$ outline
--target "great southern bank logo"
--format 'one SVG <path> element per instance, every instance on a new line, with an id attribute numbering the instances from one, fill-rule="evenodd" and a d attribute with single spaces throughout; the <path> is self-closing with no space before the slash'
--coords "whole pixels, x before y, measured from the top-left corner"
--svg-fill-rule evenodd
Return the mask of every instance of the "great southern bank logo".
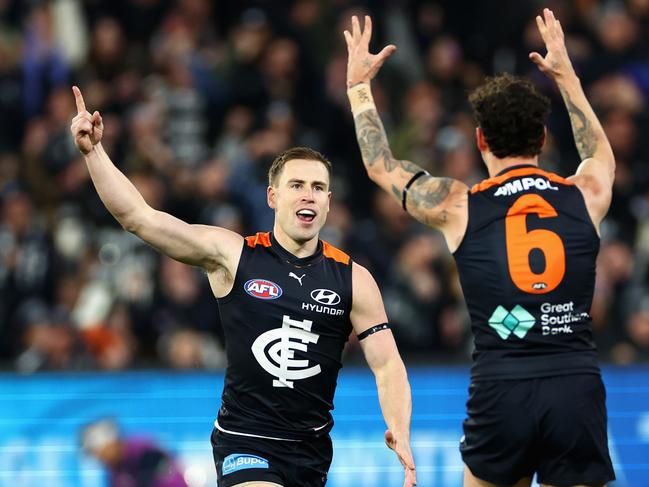
<path id="1" fill-rule="evenodd" d="M 228 456 L 223 460 L 222 473 L 224 476 L 243 469 L 249 469 L 253 468 L 258 469 L 269 469 L 269 464 L 268 460 L 258 456 L 246 454 L 233 454 Z"/>
<path id="2" fill-rule="evenodd" d="M 244 285 L 244 290 L 250 295 L 258 299 L 271 300 L 279 298 L 283 292 L 280 286 L 271 281 L 263 279 L 250 279 Z"/>
<path id="3" fill-rule="evenodd" d="M 493 313 L 488 322 L 490 326 L 494 329 L 503 340 L 506 340 L 512 333 L 519 338 L 523 339 L 531 328 L 533 327 L 536 321 L 533 315 L 532 315 L 520 305 L 516 305 L 510 313 L 505 307 L 499 305 Z"/>

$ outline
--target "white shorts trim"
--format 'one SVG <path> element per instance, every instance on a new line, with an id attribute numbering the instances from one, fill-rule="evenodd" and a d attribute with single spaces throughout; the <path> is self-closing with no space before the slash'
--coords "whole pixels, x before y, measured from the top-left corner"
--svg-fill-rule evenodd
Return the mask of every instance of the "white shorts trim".
<path id="1" fill-rule="evenodd" d="M 286 441 L 299 442 L 303 440 L 290 439 L 275 437 L 238 432 L 233 431 L 224 429 L 218 424 L 218 420 L 215 420 L 214 425 L 219 431 L 229 434 L 240 436 L 251 437 L 265 439 L 281 441 Z"/>

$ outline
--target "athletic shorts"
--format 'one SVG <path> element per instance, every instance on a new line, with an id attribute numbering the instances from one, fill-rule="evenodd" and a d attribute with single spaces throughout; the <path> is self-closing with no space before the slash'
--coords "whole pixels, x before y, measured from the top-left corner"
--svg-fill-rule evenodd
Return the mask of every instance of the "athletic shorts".
<path id="1" fill-rule="evenodd" d="M 570 486 L 579 484 L 600 485 L 615 479 L 608 448 L 607 431 L 606 394 L 600 375 L 584 374 L 516 380 L 477 381 L 470 384 L 467 406 L 467 418 L 463 423 L 464 435 L 459 446 L 463 460 L 475 477 L 499 485 L 512 485 L 522 478 L 537 473 L 539 482 L 559 486 Z"/>
<path id="2" fill-rule="evenodd" d="M 211 440 L 219 487 L 229 487 L 243 482 L 260 481 L 273 482 L 286 487 L 321 487 L 325 485 L 333 453 L 332 444 L 329 434 L 312 440 L 294 441 L 274 440 L 236 435 L 223 432 L 215 428 L 212 433 Z"/>

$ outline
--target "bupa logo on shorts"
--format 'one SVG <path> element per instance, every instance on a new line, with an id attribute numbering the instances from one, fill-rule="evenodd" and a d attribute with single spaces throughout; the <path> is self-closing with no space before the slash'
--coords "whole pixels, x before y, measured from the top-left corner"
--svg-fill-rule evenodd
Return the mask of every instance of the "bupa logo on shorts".
<path id="1" fill-rule="evenodd" d="M 222 469 L 222 474 L 223 476 L 245 469 L 269 469 L 269 461 L 256 455 L 242 454 L 231 454 L 224 458 Z"/>
<path id="2" fill-rule="evenodd" d="M 263 279 L 250 279 L 244 285 L 244 290 L 250 295 L 256 298 L 267 300 L 277 299 L 281 296 L 283 291 L 278 285 L 271 281 Z"/>
<path id="3" fill-rule="evenodd" d="M 341 302 L 341 298 L 338 293 L 328 289 L 314 289 L 310 294 L 312 299 L 317 302 L 329 306 L 333 306 Z"/>
<path id="4" fill-rule="evenodd" d="M 499 305 L 493 313 L 488 322 L 490 326 L 494 329 L 503 340 L 507 339 L 512 333 L 519 338 L 523 339 L 536 322 L 535 318 L 520 305 L 516 305 L 510 313 L 505 307 Z"/>

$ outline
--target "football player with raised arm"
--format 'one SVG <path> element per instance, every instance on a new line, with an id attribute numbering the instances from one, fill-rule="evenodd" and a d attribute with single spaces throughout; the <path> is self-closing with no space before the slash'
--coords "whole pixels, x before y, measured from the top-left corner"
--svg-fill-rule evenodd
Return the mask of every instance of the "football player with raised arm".
<path id="1" fill-rule="evenodd" d="M 333 425 L 331 410 L 343 348 L 352 330 L 356 332 L 368 363 L 375 376 L 381 408 L 388 428 L 385 434 L 386 444 L 395 451 L 404 468 L 404 487 L 416 485 L 415 470 L 409 442 L 411 395 L 406 372 L 388 324 L 380 292 L 371 274 L 340 250 L 318 238 L 329 211 L 331 163 L 319 153 L 307 148 L 292 148 L 277 156 L 269 171 L 268 203 L 275 213 L 274 231 L 245 237 L 220 227 L 190 224 L 149 206 L 128 178 L 116 168 L 101 145 L 103 126 L 100 113 L 87 111 L 80 89 L 73 87 L 78 112 L 70 127 L 76 145 L 84 156 L 93 182 L 104 205 L 123 227 L 171 258 L 204 269 L 219 306 L 226 339 L 227 368 L 221 405 L 211 438 L 219 487 L 246 486 L 323 487 L 332 458 L 332 447 L 329 433 Z"/>
<path id="2" fill-rule="evenodd" d="M 608 450 L 605 398 L 589 314 L 594 290 L 596 261 L 599 245 L 599 228 L 611 202 L 615 162 L 609 142 L 586 97 L 567 53 L 562 26 L 548 8 L 536 20 L 548 54 L 530 53 L 530 59 L 557 84 L 569 115 L 581 162 L 575 174 L 566 178 L 538 168 L 538 158 L 545 140 L 549 101 L 527 80 L 509 75 L 494 76 L 469 95 L 476 119 L 476 143 L 491 177 L 471 188 L 461 181 L 429 174 L 413 162 L 394 158 L 373 100 L 369 83 L 396 47 L 391 44 L 375 55 L 369 53 L 372 25 L 366 16 L 363 30 L 357 17 L 352 18 L 352 30 L 344 32 L 349 54 L 347 76 L 348 92 L 363 162 L 371 179 L 398 200 L 402 207 L 422 223 L 440 230 L 455 258 L 464 295 L 470 314 L 475 346 L 467 412 L 460 448 L 465 467 L 464 487 L 529 486 L 534 472 L 543 486 L 601 486 L 615 478 Z"/>

